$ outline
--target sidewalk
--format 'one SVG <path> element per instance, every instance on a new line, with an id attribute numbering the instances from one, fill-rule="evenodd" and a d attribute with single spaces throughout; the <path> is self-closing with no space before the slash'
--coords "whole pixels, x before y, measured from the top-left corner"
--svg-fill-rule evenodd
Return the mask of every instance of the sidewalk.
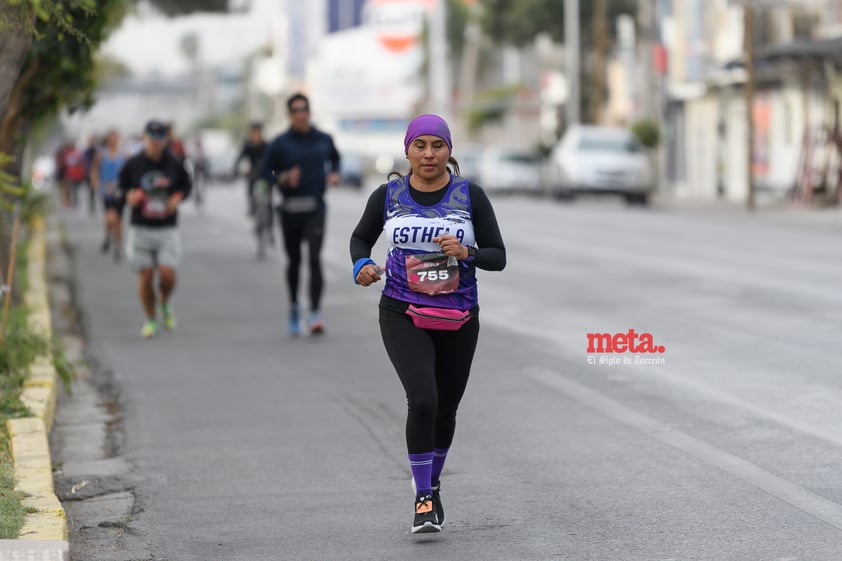
<path id="1" fill-rule="evenodd" d="M 748 209 L 746 203 L 726 200 L 718 200 L 687 198 L 678 198 L 668 195 L 657 195 L 653 200 L 652 208 L 684 213 L 692 215 L 717 215 L 739 217 L 777 225 L 801 227 L 814 227 L 836 229 L 842 229 L 842 206 L 811 206 L 803 203 L 779 200 L 771 200 L 761 195 L 757 197 L 754 210 Z"/>

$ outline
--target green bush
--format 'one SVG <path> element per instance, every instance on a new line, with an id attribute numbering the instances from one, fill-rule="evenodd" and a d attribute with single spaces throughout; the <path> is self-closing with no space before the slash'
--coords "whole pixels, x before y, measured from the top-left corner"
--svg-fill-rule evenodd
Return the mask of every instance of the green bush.
<path id="1" fill-rule="evenodd" d="M 32 415 L 19 398 L 27 372 L 26 368 L 32 359 L 47 348 L 44 340 L 29 333 L 26 327 L 26 315 L 24 309 L 16 308 L 11 311 L 5 340 L 0 345 L 0 539 L 15 539 L 25 520 L 26 509 L 21 502 L 23 495 L 15 490 L 14 467 L 9 445 L 9 437 L 6 426 L 6 420 Z"/>
<path id="2" fill-rule="evenodd" d="M 658 146 L 660 139 L 660 132 L 657 124 L 654 120 L 648 119 L 642 119 L 633 123 L 631 127 L 632 131 L 645 148 L 652 149 Z"/>

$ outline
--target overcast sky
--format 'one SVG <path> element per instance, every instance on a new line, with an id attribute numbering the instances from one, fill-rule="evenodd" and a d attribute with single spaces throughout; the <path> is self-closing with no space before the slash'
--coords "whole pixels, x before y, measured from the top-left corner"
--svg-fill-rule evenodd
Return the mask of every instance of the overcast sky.
<path id="1" fill-rule="evenodd" d="M 273 21 L 279 16 L 282 3 L 277 0 L 252 0 L 251 11 L 247 14 L 224 15 L 220 14 L 198 14 L 171 19 L 145 14 L 128 16 L 119 28 L 113 32 L 101 49 L 104 53 L 123 62 L 137 75 L 155 74 L 168 75 L 177 74 L 187 70 L 187 61 L 180 48 L 180 42 L 185 35 L 195 33 L 199 38 L 204 60 L 210 64 L 222 64 L 241 60 L 270 41 Z"/>

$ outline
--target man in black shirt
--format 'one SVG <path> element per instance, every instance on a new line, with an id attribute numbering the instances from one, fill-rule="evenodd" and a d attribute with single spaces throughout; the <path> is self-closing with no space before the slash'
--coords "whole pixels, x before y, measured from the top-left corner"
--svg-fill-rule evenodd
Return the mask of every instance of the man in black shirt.
<path id="1" fill-rule="evenodd" d="M 297 290 L 302 253 L 301 244 L 307 242 L 310 274 L 310 314 L 308 320 L 308 328 L 312 334 L 321 334 L 324 328 L 319 313 L 322 284 L 322 274 L 320 254 L 323 239 L 326 211 L 324 196 L 327 185 L 337 185 L 339 181 L 339 167 L 340 157 L 331 136 L 319 130 L 310 123 L 309 99 L 298 92 L 286 101 L 292 126 L 274 140 L 267 148 L 263 162 L 261 177 L 272 185 L 277 185 L 282 195 L 282 201 L 279 211 L 286 252 L 289 259 L 287 275 L 290 302 L 289 329 L 291 335 L 296 336 L 301 333 Z"/>
<path id="2" fill-rule="evenodd" d="M 167 127 L 163 122 L 153 120 L 146 124 L 144 138 L 144 150 L 126 162 L 119 175 L 119 187 L 131 209 L 129 251 L 132 269 L 139 274 L 139 296 L 146 318 L 142 331 L 143 338 L 153 337 L 158 330 L 156 304 L 160 310 L 165 327 L 171 330 L 175 328 L 175 317 L 169 300 L 176 285 L 176 271 L 181 255 L 181 238 L 177 227 L 178 205 L 189 196 L 192 187 L 190 177 L 184 167 L 184 163 L 167 150 Z M 154 279 L 157 270 L 158 276 L 158 294 L 156 295 Z"/>

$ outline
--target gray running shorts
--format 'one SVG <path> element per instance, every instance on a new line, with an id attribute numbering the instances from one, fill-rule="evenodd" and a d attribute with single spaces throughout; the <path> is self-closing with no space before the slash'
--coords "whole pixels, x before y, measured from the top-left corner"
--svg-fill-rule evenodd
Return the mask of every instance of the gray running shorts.
<path id="1" fill-rule="evenodd" d="M 176 269 L 180 263 L 182 251 L 181 235 L 177 228 L 173 227 L 157 228 L 151 228 L 139 226 L 132 226 L 129 231 L 127 246 L 127 255 L 133 271 L 137 272 L 163 265 Z"/>

